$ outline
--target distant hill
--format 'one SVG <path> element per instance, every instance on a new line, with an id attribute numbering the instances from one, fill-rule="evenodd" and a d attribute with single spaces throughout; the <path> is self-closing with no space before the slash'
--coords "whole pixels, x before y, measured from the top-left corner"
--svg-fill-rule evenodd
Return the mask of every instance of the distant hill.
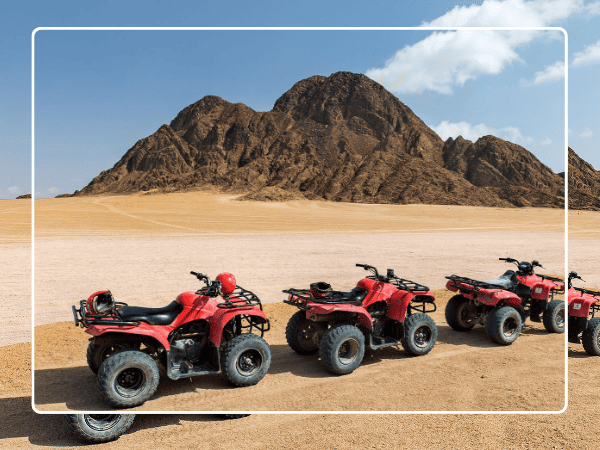
<path id="1" fill-rule="evenodd" d="M 569 148 L 568 162 L 569 164 L 569 208 L 579 210 L 589 210 L 600 211 L 600 171 L 595 170 L 592 165 L 585 161 L 576 154 L 576 152 Z"/>
<path id="2" fill-rule="evenodd" d="M 278 99 L 270 112 L 257 112 L 242 103 L 230 103 L 217 96 L 207 96 L 182 110 L 169 125 L 163 125 L 153 134 L 137 142 L 111 169 L 101 172 L 90 184 L 73 195 L 114 194 L 153 190 L 178 191 L 210 187 L 224 191 L 244 193 L 247 199 L 271 200 L 301 198 L 353 202 L 408 204 L 413 203 L 498 206 L 564 207 L 564 181 L 523 147 L 492 136 L 485 136 L 473 143 L 460 137 L 445 142 L 404 104 L 382 86 L 365 76 L 348 72 L 338 72 L 328 77 L 314 76 L 300 81 Z"/>

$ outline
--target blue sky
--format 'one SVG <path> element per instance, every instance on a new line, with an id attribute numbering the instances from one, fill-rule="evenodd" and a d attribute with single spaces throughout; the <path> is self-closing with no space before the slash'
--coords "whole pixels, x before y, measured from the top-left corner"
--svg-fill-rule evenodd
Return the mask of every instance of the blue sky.
<path id="1" fill-rule="evenodd" d="M 564 86 L 560 64 L 563 59 L 563 41 L 561 32 L 520 32 L 330 31 L 39 31 L 36 35 L 36 196 L 49 197 L 83 187 L 102 170 L 110 168 L 134 143 L 172 120 L 179 110 L 208 94 L 218 95 L 229 101 L 244 103 L 257 110 L 270 110 L 275 100 L 297 81 L 315 74 L 328 75 L 341 69 L 365 73 L 383 84 L 442 136 L 461 134 L 471 138 L 492 133 L 527 147 L 555 171 L 563 171 Z M 420 26 L 561 26 L 569 32 L 570 96 L 570 145 L 583 157 L 600 169 L 598 90 L 600 46 L 595 28 L 600 18 L 600 2 L 536 0 L 433 2 L 226 2 L 202 5 L 197 2 L 172 2 L 168 8 L 159 2 L 105 2 L 90 9 L 81 2 L 25 3 L 10 5 L 0 31 L 4 64 L 0 65 L 0 133 L 3 137 L 0 198 L 14 198 L 17 194 L 30 192 L 30 91 L 31 31 L 39 26 Z"/>

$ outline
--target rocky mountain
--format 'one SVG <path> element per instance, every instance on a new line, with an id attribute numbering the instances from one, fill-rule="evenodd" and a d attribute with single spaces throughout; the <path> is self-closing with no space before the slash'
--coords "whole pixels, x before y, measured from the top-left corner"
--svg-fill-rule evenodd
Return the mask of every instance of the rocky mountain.
<path id="1" fill-rule="evenodd" d="M 595 170 L 592 165 L 585 161 L 576 154 L 576 152 L 569 148 L 568 162 L 569 166 L 569 208 L 580 210 L 592 210 L 596 211 L 600 210 L 600 171 Z"/>
<path id="2" fill-rule="evenodd" d="M 443 140 L 396 97 L 366 76 L 347 72 L 338 72 L 328 77 L 314 76 L 298 82 L 278 99 L 270 112 L 258 112 L 240 103 L 233 104 L 215 96 L 207 96 L 182 110 L 169 125 L 164 125 L 152 135 L 137 142 L 112 169 L 100 173 L 90 184 L 73 195 L 111 194 L 153 190 L 173 191 L 210 187 L 225 191 L 245 193 L 245 199 L 280 199 L 301 198 L 374 203 L 413 203 L 503 206 L 537 206 L 560 207 L 564 205 L 564 181 L 522 147 L 492 136 L 483 137 L 474 143 L 462 138 Z"/>

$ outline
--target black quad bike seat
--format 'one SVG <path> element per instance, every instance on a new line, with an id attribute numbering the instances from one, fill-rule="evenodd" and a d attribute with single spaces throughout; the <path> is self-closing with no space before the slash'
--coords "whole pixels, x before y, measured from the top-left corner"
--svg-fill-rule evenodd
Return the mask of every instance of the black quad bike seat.
<path id="1" fill-rule="evenodd" d="M 116 311 L 122 320 L 128 322 L 145 322 L 151 325 L 170 325 L 183 309 L 183 306 L 175 301 L 164 307 L 158 308 L 151 308 L 131 306 L 118 308 Z"/>
<path id="2" fill-rule="evenodd" d="M 335 302 L 344 303 L 350 303 L 360 305 L 366 297 L 368 293 L 366 289 L 355 287 L 350 292 L 346 292 L 334 291 L 331 295 L 331 301 Z"/>
<path id="3" fill-rule="evenodd" d="M 512 290 L 518 285 L 518 281 L 516 273 L 512 270 L 507 270 L 500 278 L 493 280 L 488 280 L 484 282 L 487 283 L 492 284 L 506 290 Z"/>

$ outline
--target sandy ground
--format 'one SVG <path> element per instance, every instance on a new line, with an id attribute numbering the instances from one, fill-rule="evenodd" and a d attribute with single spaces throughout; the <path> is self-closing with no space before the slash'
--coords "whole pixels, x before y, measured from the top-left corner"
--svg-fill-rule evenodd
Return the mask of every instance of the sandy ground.
<path id="1" fill-rule="evenodd" d="M 482 251 L 471 241 L 479 233 L 517 232 L 529 239 L 514 247 L 522 258 L 537 257 L 551 272 L 560 273 L 563 268 L 538 256 L 541 247 L 562 247 L 562 212 L 550 210 L 500 210 L 484 208 L 360 205 L 304 205 L 300 203 L 277 205 L 232 202 L 223 196 L 211 199 L 207 194 L 181 194 L 184 209 L 172 197 L 169 201 L 175 208 L 167 212 L 160 208 L 160 195 L 143 198 L 68 199 L 37 201 L 37 244 L 44 241 L 50 250 L 59 237 L 61 241 L 101 238 L 95 252 L 110 240 L 159 237 L 182 238 L 226 236 L 239 237 L 319 235 L 329 244 L 331 235 L 357 234 L 370 235 L 366 247 L 374 235 L 431 234 L 418 241 L 409 235 L 407 243 L 434 241 L 441 237 L 438 232 L 453 234 L 447 238 L 456 249 L 472 248 L 452 261 L 459 264 L 466 254 L 475 258 Z M 219 448 L 239 448 L 241 438 L 245 447 L 278 448 L 597 448 L 599 442 L 593 425 L 589 423 L 590 411 L 597 411 L 598 393 L 588 381 L 598 378 L 598 365 L 577 346 L 570 346 L 570 409 L 562 415 L 494 416 L 435 415 L 431 416 L 357 415 L 257 415 L 236 421 L 223 421 L 216 416 L 154 415 L 139 417 L 130 432 L 116 443 L 104 447 L 145 448 L 164 447 L 189 448 L 190 444 Z M 447 371 L 429 376 L 437 364 L 460 368 L 464 359 L 479 364 L 488 354 L 495 357 L 483 365 L 493 378 L 504 361 L 522 371 L 496 394 L 524 399 L 526 404 L 533 399 L 530 391 L 522 390 L 521 375 L 535 372 L 528 366 L 532 359 L 555 368 L 561 364 L 547 360 L 546 351 L 559 341 L 534 326 L 508 349 L 491 346 L 478 329 L 468 334 L 476 337 L 468 344 L 453 341 L 441 332 L 436 350 L 440 355 L 453 347 L 457 354 L 444 357 L 427 356 L 438 363 L 428 367 L 412 366 L 411 385 L 422 385 L 402 400 L 410 404 L 433 387 L 446 385 Z M 29 366 L 30 344 L 19 344 L 1 348 L 4 365 L 1 387 L 2 420 L 0 448 L 55 447 L 79 446 L 67 433 L 58 415 L 37 416 L 30 409 Z M 350 377 L 387 367 L 405 368 L 426 358 L 405 358 L 401 350 L 387 349 L 372 363 L 366 362 Z M 1 251 L 15 251 L 15 261 L 27 261 L 27 219 L 22 226 L 10 228 L 4 237 Z M 27 315 L 22 299 L 28 296 L 28 284 L 13 280 L 11 285 L 19 290 L 4 297 L 0 304 L 4 308 L 17 303 L 20 307 L 12 310 L 12 320 L 18 319 L 19 313 Z M 161 305 L 190 282 L 181 278 L 163 291 L 148 295 L 121 293 L 119 297 L 143 298 Z M 28 201 L 0 202 L 0 220 L 26 219 Z M 475 380 L 474 371 L 458 391 L 467 392 L 467 398 L 481 400 L 489 389 L 486 377 Z M 336 265 L 334 273 L 326 278 L 319 272 L 317 278 L 350 285 L 357 279 L 353 266 L 355 259 L 349 258 L 347 270 Z M 40 327 L 54 327 L 64 334 L 55 336 L 71 349 L 81 345 L 81 330 L 59 323 Z M 506 268 L 497 266 L 495 254 L 468 265 L 469 271 L 496 276 Z M 547 388 L 539 390 L 544 397 L 552 397 L 549 387 L 563 385 L 563 374 L 547 376 L 544 370 L 536 375 Z M 390 393 L 373 384 L 366 393 L 384 403 Z M 538 350 L 519 362 L 520 354 L 508 355 L 505 351 L 530 346 Z M 316 373 L 322 383 L 332 383 L 308 357 L 307 372 Z M 292 374 L 313 392 L 316 386 L 310 376 Z M 483 241 L 498 239 L 498 246 L 505 250 L 507 241 L 498 234 L 489 234 Z M 275 310 L 281 305 L 268 305 L 270 316 L 281 315 L 279 326 L 283 326 L 283 311 Z M 370 263 L 397 268 L 385 259 L 391 252 Z M 438 286 L 417 272 L 416 280 Z M 244 221 L 247 225 L 247 231 L 236 230 L 235 225 Z M 172 271 L 183 278 L 190 267 Z M 56 304 L 70 304 L 72 299 L 57 293 L 63 299 Z M 307 272 L 300 277 L 302 282 L 312 281 Z M 79 217 L 69 214 L 77 203 Z M 239 274 L 239 283 L 253 290 L 250 281 L 243 283 Z M 291 373 L 281 372 L 272 377 L 288 377 Z M 7 272 L 9 281 L 20 272 Z M 480 265 L 487 260 L 494 261 L 487 268 Z M 471 237 L 467 240 L 458 238 L 461 232 Z M 237 220 L 232 220 L 232 210 L 239 213 Z M 446 394 L 437 401 L 461 394 Z M 446 248 L 443 242 L 431 248 Z M 110 288 L 115 290 L 115 281 L 111 279 Z M 319 261 L 319 252 L 310 261 Z M 446 273 L 432 275 L 443 279 Z M 461 345 L 470 349 L 461 353 Z M 437 258 L 428 261 L 429 268 Z M 194 395 L 188 392 L 176 396 Z"/>
<path id="2" fill-rule="evenodd" d="M 600 377 L 600 367 L 596 358 L 587 356 L 580 346 L 569 344 L 569 407 L 564 414 L 508 415 L 338 415 L 287 414 L 267 415 L 259 414 L 233 421 L 226 421 L 215 415 L 139 415 L 130 431 L 116 442 L 90 448 L 107 448 L 144 449 L 169 447 L 174 449 L 203 448 L 236 449 L 241 447 L 253 449 L 312 449 L 316 448 L 347 449 L 365 448 L 392 449 L 539 449 L 592 450 L 600 447 L 600 438 L 594 425 L 594 419 L 598 412 L 598 385 L 595 381 Z M 0 389 L 0 449 L 29 448 L 87 448 L 69 434 L 60 414 L 38 415 L 31 411 L 29 377 L 31 347 L 28 343 L 0 348 L 0 357 L 4 363 L 3 380 Z M 426 373 L 420 373 L 417 381 L 430 380 L 434 384 L 444 384 L 444 378 L 428 378 Z M 384 400 L 388 393 L 377 389 L 369 394 Z M 521 384 L 517 377 L 510 382 L 513 387 Z"/>

